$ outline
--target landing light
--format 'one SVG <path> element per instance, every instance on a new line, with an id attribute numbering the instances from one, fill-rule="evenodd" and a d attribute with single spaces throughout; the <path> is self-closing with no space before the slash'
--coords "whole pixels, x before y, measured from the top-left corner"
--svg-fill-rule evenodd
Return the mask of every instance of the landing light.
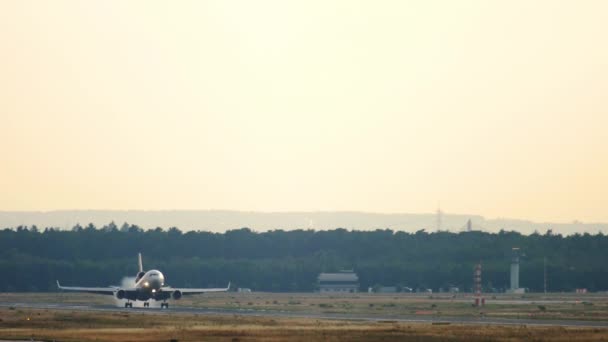
<path id="1" fill-rule="evenodd" d="M 152 289 L 152 293 L 155 293 L 156 291 L 156 289 Z"/>
<path id="2" fill-rule="evenodd" d="M 149 286 L 149 282 L 144 282 L 144 286 L 147 287 Z"/>

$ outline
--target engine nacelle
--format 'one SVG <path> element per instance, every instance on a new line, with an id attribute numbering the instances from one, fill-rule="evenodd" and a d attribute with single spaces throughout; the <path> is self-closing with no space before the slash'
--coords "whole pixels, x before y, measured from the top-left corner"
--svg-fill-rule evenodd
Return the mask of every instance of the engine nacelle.
<path id="1" fill-rule="evenodd" d="M 116 295 L 116 298 L 122 300 L 120 299 L 124 299 L 126 296 L 126 292 L 123 290 L 118 290 L 115 295 Z"/>
<path id="2" fill-rule="evenodd" d="M 182 292 L 178 290 L 175 290 L 172 294 L 172 298 L 175 300 L 179 300 L 182 296 Z"/>

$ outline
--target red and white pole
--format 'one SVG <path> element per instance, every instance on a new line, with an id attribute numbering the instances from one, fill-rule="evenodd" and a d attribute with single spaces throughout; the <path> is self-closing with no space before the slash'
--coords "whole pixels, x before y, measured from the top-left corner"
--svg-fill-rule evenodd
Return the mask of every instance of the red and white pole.
<path id="1" fill-rule="evenodd" d="M 485 300 L 482 296 L 481 274 L 482 271 L 481 262 L 480 262 L 475 266 L 474 275 L 474 280 L 475 302 L 475 306 L 482 306 L 485 304 Z"/>

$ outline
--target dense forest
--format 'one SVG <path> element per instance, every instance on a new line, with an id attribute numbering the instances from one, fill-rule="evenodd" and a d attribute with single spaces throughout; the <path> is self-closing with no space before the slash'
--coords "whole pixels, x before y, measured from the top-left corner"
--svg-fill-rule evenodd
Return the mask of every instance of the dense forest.
<path id="1" fill-rule="evenodd" d="M 428 232 L 420 230 L 412 234 L 393 230 L 355 231 L 340 229 L 325 231 L 304 230 L 256 232 L 246 228 L 219 233 L 200 231 L 183 233 L 177 228 L 144 230 L 135 225 L 111 223 L 98 228 L 91 224 L 85 227 L 78 225 L 67 231 L 53 228 L 21 227 L 0 229 L 0 291 L 54 291 L 56 278 L 66 285 L 99 286 L 120 284 L 122 277 L 135 275 L 137 269 L 136 252 L 143 252 L 145 268 L 160 268 L 171 286 L 223 286 L 230 280 L 236 287 L 248 287 L 257 291 L 315 291 L 317 274 L 352 268 L 359 276 L 362 289 L 381 284 L 401 287 L 441 289 L 453 285 L 470 292 L 474 265 L 481 260 L 483 267 L 482 282 L 486 291 L 501 291 L 508 286 L 511 249 L 518 246 L 521 252 L 520 285 L 534 291 L 543 291 L 543 276 L 546 262 L 547 286 L 549 291 L 571 291 L 577 287 L 595 291 L 608 290 L 608 237 L 600 233 L 596 235 L 578 234 L 567 236 L 553 234 L 550 230 L 542 234 L 523 235 L 517 232 L 501 231 L 497 234 L 481 232 Z"/>

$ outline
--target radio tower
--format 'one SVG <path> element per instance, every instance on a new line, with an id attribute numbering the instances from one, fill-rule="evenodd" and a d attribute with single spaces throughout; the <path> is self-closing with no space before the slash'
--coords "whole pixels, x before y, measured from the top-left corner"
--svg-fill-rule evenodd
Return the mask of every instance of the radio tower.
<path id="1" fill-rule="evenodd" d="M 436 214 L 437 215 L 436 219 L 437 227 L 437 231 L 440 231 L 442 226 L 442 215 L 443 213 L 440 208 L 440 205 L 438 205 L 438 208 Z"/>
<path id="2" fill-rule="evenodd" d="M 546 295 L 547 291 L 547 269 L 546 267 L 547 259 L 545 256 L 543 259 L 543 269 L 544 287 L 544 292 Z"/>
<path id="3" fill-rule="evenodd" d="M 481 273 L 482 271 L 481 262 L 480 262 L 475 266 L 474 275 L 474 280 L 475 302 L 475 306 L 479 307 L 485 305 L 485 298 L 482 297 Z"/>

